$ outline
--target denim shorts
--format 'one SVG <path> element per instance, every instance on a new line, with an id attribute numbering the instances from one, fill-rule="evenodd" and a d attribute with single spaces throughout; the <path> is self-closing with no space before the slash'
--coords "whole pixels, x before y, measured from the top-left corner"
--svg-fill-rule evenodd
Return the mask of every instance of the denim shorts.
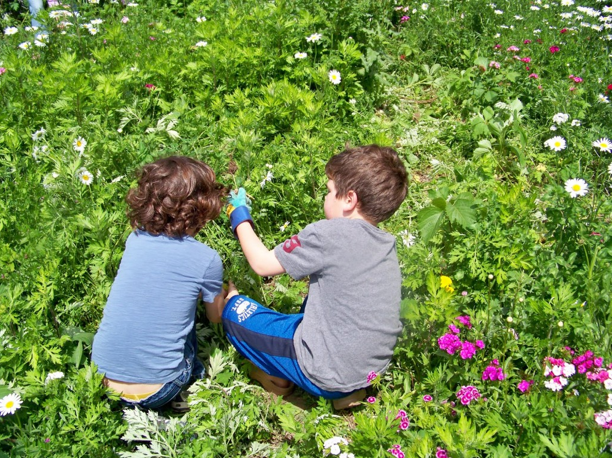
<path id="1" fill-rule="evenodd" d="M 121 398 L 121 402 L 125 405 L 137 407 L 141 409 L 159 409 L 174 399 L 182 390 L 187 385 L 194 379 L 203 379 L 205 372 L 205 368 L 201 362 L 197 357 L 197 340 L 195 326 L 187 338 L 185 346 L 185 366 L 177 378 L 164 384 L 159 390 L 147 397 L 138 401 L 134 401 Z"/>

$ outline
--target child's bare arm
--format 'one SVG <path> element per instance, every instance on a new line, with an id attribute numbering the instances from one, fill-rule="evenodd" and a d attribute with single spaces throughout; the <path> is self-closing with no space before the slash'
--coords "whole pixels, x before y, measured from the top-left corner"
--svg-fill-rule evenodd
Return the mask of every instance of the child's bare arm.
<path id="1" fill-rule="evenodd" d="M 285 270 L 276 257 L 273 250 L 269 250 L 261 241 L 250 224 L 240 224 L 235 230 L 244 253 L 252 269 L 260 276 L 272 276 L 284 273 Z"/>
<path id="2" fill-rule="evenodd" d="M 213 302 L 204 302 L 205 306 L 206 313 L 208 320 L 214 323 L 222 323 L 222 314 L 225 306 L 228 300 L 235 295 L 239 294 L 233 282 L 229 281 L 227 290 L 224 288 L 221 293 L 214 298 Z"/>

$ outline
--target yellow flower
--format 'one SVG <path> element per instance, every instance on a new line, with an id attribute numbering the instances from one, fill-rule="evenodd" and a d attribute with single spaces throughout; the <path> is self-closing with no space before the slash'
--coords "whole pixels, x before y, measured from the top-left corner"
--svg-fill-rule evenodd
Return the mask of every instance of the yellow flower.
<path id="1" fill-rule="evenodd" d="M 440 276 L 440 287 L 444 289 L 448 292 L 450 293 L 454 292 L 454 288 L 452 286 L 452 281 L 450 277 L 446 276 Z"/>

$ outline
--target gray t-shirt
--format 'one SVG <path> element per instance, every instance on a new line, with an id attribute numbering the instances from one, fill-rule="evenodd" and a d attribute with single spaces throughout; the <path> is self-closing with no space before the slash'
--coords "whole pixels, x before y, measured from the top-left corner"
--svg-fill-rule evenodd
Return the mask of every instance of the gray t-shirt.
<path id="1" fill-rule="evenodd" d="M 94 338 L 92 358 L 101 373 L 114 380 L 135 383 L 164 383 L 174 380 L 185 367 L 184 352 L 186 340 L 194 325 L 197 302 L 200 293 L 203 301 L 210 302 L 221 292 L 223 269 L 220 257 L 215 250 L 189 236 L 175 238 L 162 235 L 155 236 L 138 229 L 129 235 L 119 269 L 109 295 L 100 326 Z"/>
<path id="2" fill-rule="evenodd" d="M 288 274 L 296 280 L 310 275 L 309 293 L 303 320 L 296 331 L 293 339 L 298 362 L 303 372 L 311 381 L 324 390 L 347 392 L 367 386 L 367 376 L 372 371 L 379 373 L 386 369 L 392 357 L 395 344 L 402 327 L 400 322 L 401 276 L 397 258 L 394 237 L 366 221 L 344 218 L 335 218 L 314 223 L 275 248 L 274 253 Z"/>

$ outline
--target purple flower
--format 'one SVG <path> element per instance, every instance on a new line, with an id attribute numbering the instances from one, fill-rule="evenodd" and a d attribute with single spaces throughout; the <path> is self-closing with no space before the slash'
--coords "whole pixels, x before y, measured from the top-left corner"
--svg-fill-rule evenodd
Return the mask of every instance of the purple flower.
<path id="1" fill-rule="evenodd" d="M 475 342 L 475 346 L 480 349 L 486 348 L 485 347 L 485 345 L 483 341 L 482 340 L 478 340 Z"/>
<path id="2" fill-rule="evenodd" d="M 473 344 L 468 341 L 464 341 L 462 344 L 460 355 L 462 359 L 470 359 L 474 356 L 476 352 L 476 348 Z"/>
<path id="3" fill-rule="evenodd" d="M 451 324 L 447 327 L 449 327 L 449 330 L 455 334 L 459 334 L 460 332 L 459 328 L 453 324 Z"/>
<path id="4" fill-rule="evenodd" d="M 431 402 L 433 399 L 431 395 L 424 395 L 423 398 L 422 398 L 424 402 Z"/>
<path id="5" fill-rule="evenodd" d="M 400 422 L 399 429 L 403 431 L 408 429 L 410 424 L 410 422 L 408 418 L 403 418 Z"/>
<path id="6" fill-rule="evenodd" d="M 0 67 L 0 75 L 4 74 L 6 72 L 6 68 L 2 67 Z"/>
<path id="7" fill-rule="evenodd" d="M 448 354 L 454 355 L 453 354 L 462 348 L 462 344 L 458 336 L 451 333 L 447 333 L 438 339 L 439 348 L 442 350 L 446 350 Z"/>
<path id="8" fill-rule="evenodd" d="M 481 397 L 481 395 L 476 387 L 472 386 L 463 386 L 456 394 L 457 397 L 463 405 L 469 405 L 471 401 L 475 400 Z"/>
<path id="9" fill-rule="evenodd" d="M 402 16 L 400 20 L 401 23 L 408 22 L 406 21 L 410 20 L 410 17 L 405 15 L 406 16 Z"/>
<path id="10" fill-rule="evenodd" d="M 366 399 L 366 400 L 368 403 L 373 404 L 376 402 L 376 398 L 373 396 L 371 396 Z"/>
<path id="11" fill-rule="evenodd" d="M 456 317 L 456 321 L 457 319 L 461 324 L 469 329 L 473 328 L 472 327 L 471 320 L 470 316 L 466 315 L 464 316 L 460 316 Z"/>
<path id="12" fill-rule="evenodd" d="M 526 381 L 528 380 L 521 380 L 523 381 L 519 382 L 517 388 L 523 393 L 528 392 L 531 386 L 535 382 L 532 380 Z"/>
<path id="13" fill-rule="evenodd" d="M 437 447 L 437 449 L 435 457 L 438 458 L 448 458 L 448 454 L 447 451 L 439 447 Z"/>
<path id="14" fill-rule="evenodd" d="M 554 54 L 555 53 L 559 52 L 560 50 L 561 49 L 557 46 L 551 46 L 549 49 L 550 52 Z"/>
<path id="15" fill-rule="evenodd" d="M 482 376 L 482 380 L 501 381 L 505 379 L 505 375 L 502 368 L 494 365 L 489 365 L 483 372 Z"/>
<path id="16" fill-rule="evenodd" d="M 50 437 L 49 439 L 48 437 L 44 439 L 44 441 L 45 443 L 49 443 L 50 441 Z"/>
<path id="17" fill-rule="evenodd" d="M 375 380 L 378 376 L 378 375 L 376 372 L 372 371 L 367 375 L 367 382 L 368 384 Z"/>

